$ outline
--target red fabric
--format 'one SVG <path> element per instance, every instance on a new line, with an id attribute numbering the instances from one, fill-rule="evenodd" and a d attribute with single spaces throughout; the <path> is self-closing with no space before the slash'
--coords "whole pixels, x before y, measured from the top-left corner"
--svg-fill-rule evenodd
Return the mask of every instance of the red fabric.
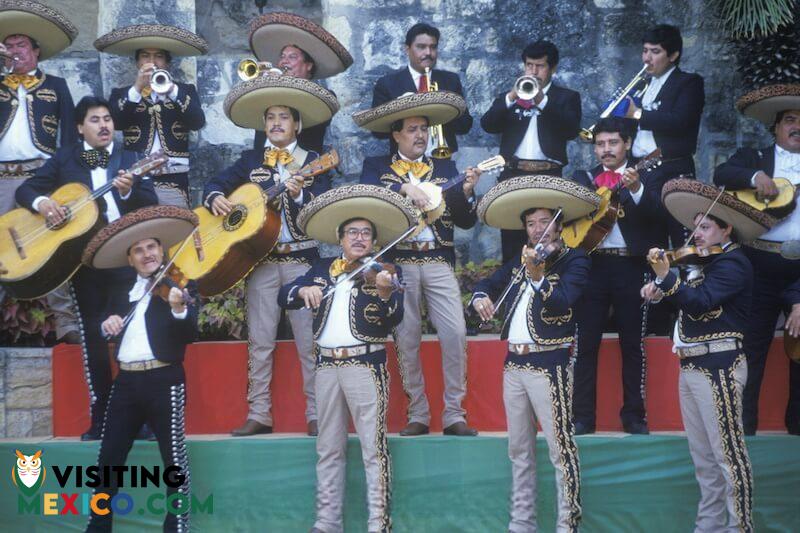
<path id="1" fill-rule="evenodd" d="M 243 342 L 196 343 L 188 348 L 185 364 L 187 379 L 187 434 L 227 433 L 244 423 L 247 413 L 247 344 Z M 464 403 L 469 423 L 481 431 L 506 431 L 502 395 L 502 367 L 507 344 L 493 338 L 468 341 L 468 371 L 467 394 Z M 55 437 L 73 437 L 79 435 L 89 427 L 88 411 L 89 397 L 83 373 L 81 352 L 79 346 L 62 344 L 53 348 L 53 432 Z M 647 408 L 650 429 L 656 431 L 682 430 L 678 393 L 679 360 L 672 352 L 670 339 L 650 337 L 645 340 L 648 361 L 647 384 Z M 280 341 L 275 352 L 272 389 L 274 428 L 277 432 L 306 432 L 301 372 L 294 344 Z M 615 338 L 602 340 L 599 357 L 597 430 L 602 431 L 622 431 L 619 415 L 622 399 L 619 345 Z M 760 400 L 759 430 L 784 430 L 783 416 L 788 395 L 788 360 L 783 352 L 782 338 L 775 338 L 768 358 Z M 423 341 L 421 352 L 426 388 L 432 414 L 431 431 L 441 431 L 441 414 L 443 410 L 443 382 L 438 341 Z M 397 432 L 406 424 L 407 401 L 403 393 L 393 345 L 389 345 L 390 393 L 388 424 L 390 432 Z"/>
<path id="2" fill-rule="evenodd" d="M 427 78 L 424 74 L 420 76 L 418 84 L 418 92 L 428 92 Z"/>
<path id="3" fill-rule="evenodd" d="M 534 108 L 534 103 L 533 99 L 527 100 L 522 99 L 518 98 L 515 103 L 520 107 L 527 110 L 532 108 L 533 106 Z"/>
<path id="4" fill-rule="evenodd" d="M 622 177 L 622 174 L 608 170 L 610 171 L 605 171 L 598 175 L 595 179 L 595 183 L 597 187 L 605 187 L 609 189 L 613 188 L 618 184 Z"/>

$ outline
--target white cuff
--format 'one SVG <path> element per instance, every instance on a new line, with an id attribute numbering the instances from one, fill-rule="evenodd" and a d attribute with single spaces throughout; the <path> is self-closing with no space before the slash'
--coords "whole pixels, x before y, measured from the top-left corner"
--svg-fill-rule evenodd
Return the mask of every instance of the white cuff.
<path id="1" fill-rule="evenodd" d="M 755 178 L 760 171 L 756 171 L 753 175 L 750 180 L 750 183 L 751 187 L 756 188 Z"/>
<path id="2" fill-rule="evenodd" d="M 178 85 L 175 83 L 173 83 L 173 87 L 170 90 L 166 95 L 169 99 L 173 101 L 177 101 L 178 95 Z"/>
<path id="3" fill-rule="evenodd" d="M 303 203 L 303 190 L 301 189 L 300 193 L 297 198 L 293 198 L 294 203 L 297 205 L 302 205 Z"/>
<path id="4" fill-rule="evenodd" d="M 42 201 L 49 199 L 47 196 L 40 196 L 38 197 L 33 200 L 32 205 L 33 210 L 34 210 L 38 212 L 38 207 Z"/>
<path id="5" fill-rule="evenodd" d="M 549 101 L 548 96 L 549 95 L 545 94 L 541 102 L 536 106 L 540 111 L 544 109 Z"/>
<path id="6" fill-rule="evenodd" d="M 123 200 L 128 200 L 130 197 L 132 193 L 132 187 L 125 196 L 121 195 L 120 194 L 120 199 Z"/>
<path id="7" fill-rule="evenodd" d="M 510 109 L 514 104 L 515 102 L 510 100 L 507 93 L 505 97 L 505 99 L 506 107 Z"/>
<path id="8" fill-rule="evenodd" d="M 172 316 L 177 319 L 181 320 L 186 318 L 188 314 L 188 307 L 185 307 L 182 313 L 177 313 L 173 310 L 171 310 Z"/>
<path id="9" fill-rule="evenodd" d="M 299 286 L 294 286 L 288 292 L 286 304 L 289 305 L 295 298 L 295 293 L 299 290 Z"/>
<path id="10" fill-rule="evenodd" d="M 633 199 L 634 203 L 638 205 L 643 195 L 644 187 L 644 186 L 640 181 L 640 186 L 637 192 L 636 193 L 629 191 L 630 194 L 632 199 Z"/>
<path id="11" fill-rule="evenodd" d="M 657 286 L 659 286 L 663 283 L 664 279 L 662 278 L 657 276 L 654 281 Z"/>
<path id="12" fill-rule="evenodd" d="M 128 100 L 133 103 L 140 103 L 142 100 L 142 96 L 140 92 L 134 87 L 136 86 L 131 86 L 128 91 Z"/>
<path id="13" fill-rule="evenodd" d="M 208 194 L 208 195 L 203 203 L 207 209 L 211 210 L 213 199 L 218 195 L 222 195 L 224 194 L 220 191 L 212 191 L 212 192 Z"/>

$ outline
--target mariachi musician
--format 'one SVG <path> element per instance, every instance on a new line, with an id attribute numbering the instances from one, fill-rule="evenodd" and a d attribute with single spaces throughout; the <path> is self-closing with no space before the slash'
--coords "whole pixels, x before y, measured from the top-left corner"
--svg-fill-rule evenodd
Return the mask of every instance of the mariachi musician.
<path id="1" fill-rule="evenodd" d="M 147 154 L 162 151 L 171 158 L 169 162 L 152 173 L 155 188 L 159 198 L 159 203 L 187 208 L 191 205 L 189 194 L 189 132 L 200 130 L 205 124 L 205 117 L 196 88 L 193 84 L 175 82 L 171 68 L 173 57 L 203 55 L 208 47 L 204 40 L 190 31 L 172 26 L 144 24 L 114 29 L 96 40 L 93 45 L 101 52 L 133 57 L 137 71 L 133 86 L 114 88 L 109 99 L 117 128 L 123 131 L 125 148 Z"/>
<path id="2" fill-rule="evenodd" d="M 273 432 L 270 388 L 280 309 L 275 303 L 280 286 L 306 273 L 313 260 L 319 257 L 318 243 L 304 234 L 297 224 L 297 216 L 303 205 L 331 187 L 329 177 L 324 174 L 306 180 L 297 173 L 302 167 L 318 158 L 319 154 L 300 145 L 297 136 L 305 125 L 315 125 L 329 120 L 339 108 L 334 95 L 317 84 L 292 77 L 266 73 L 246 83 L 236 86 L 226 98 L 225 111 L 229 118 L 240 127 L 266 131 L 267 139 L 265 148 L 247 151 L 231 166 L 210 180 L 205 186 L 203 204 L 215 215 L 227 215 L 234 206 L 226 197 L 239 186 L 253 181 L 265 190 L 281 185 L 286 188 L 274 201 L 273 208 L 280 212 L 281 226 L 278 241 L 272 250 L 248 276 L 246 284 L 249 341 L 248 390 L 249 412 L 245 424 L 233 431 L 234 437 Z M 309 309 L 299 309 L 288 312 L 301 364 L 306 402 L 306 418 L 309 436 L 317 434 L 317 419 L 314 395 L 314 361 L 312 351 L 312 318 Z"/>

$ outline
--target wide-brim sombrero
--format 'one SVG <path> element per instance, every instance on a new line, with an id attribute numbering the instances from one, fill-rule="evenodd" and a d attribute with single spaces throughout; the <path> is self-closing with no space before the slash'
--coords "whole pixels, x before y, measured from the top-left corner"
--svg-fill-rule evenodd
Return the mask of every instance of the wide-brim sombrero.
<path id="1" fill-rule="evenodd" d="M 315 66 L 314 79 L 322 79 L 342 73 L 353 64 L 353 58 L 344 46 L 331 34 L 319 25 L 303 17 L 294 14 L 282 12 L 275 12 L 261 15 L 250 23 L 249 45 L 259 61 L 267 61 L 277 66 L 282 50 L 286 45 L 294 45 L 307 53 L 313 59 Z"/>
<path id="2" fill-rule="evenodd" d="M 600 198 L 595 192 L 573 181 L 557 177 L 541 175 L 517 176 L 501 182 L 490 189 L 479 203 L 477 210 L 478 215 L 485 224 L 498 228 L 512 230 L 525 228 L 520 217 L 523 212 L 532 208 L 562 209 L 562 222 L 566 223 L 589 214 L 599 206 Z"/>
<path id="3" fill-rule="evenodd" d="M 719 194 L 720 188 L 692 179 L 679 178 L 668 181 L 662 189 L 662 201 L 665 207 L 676 220 L 686 227 L 691 229 L 695 227 L 694 220 L 698 213 L 703 214 L 707 211 Z M 742 243 L 754 240 L 778 223 L 778 219 L 766 213 L 753 208 L 730 194 L 723 193 L 709 213 L 733 226 L 733 232 Z"/>
<path id="4" fill-rule="evenodd" d="M 139 24 L 115 29 L 95 40 L 94 46 L 98 51 L 119 55 L 134 55 L 136 51 L 140 49 L 151 48 L 165 50 L 176 56 L 193 56 L 207 54 L 208 46 L 205 40 L 192 32 L 178 27 L 156 24 Z"/>
<path id="5" fill-rule="evenodd" d="M 225 99 L 223 105 L 226 116 L 240 127 L 260 130 L 264 129 L 264 114 L 267 108 L 278 105 L 292 107 L 301 114 L 303 129 L 328 121 L 339 109 L 338 101 L 335 95 L 320 85 L 311 81 L 286 75 L 263 74 L 255 78 L 239 83 L 230 92 Z"/>
<path id="6" fill-rule="evenodd" d="M 164 250 L 168 250 L 173 246 L 187 238 L 199 223 L 197 215 L 191 211 L 183 208 L 165 205 L 159 205 L 141 208 L 126 215 L 101 229 L 88 243 L 82 256 L 82 261 L 85 265 L 100 269 L 128 266 L 128 251 L 131 246 L 140 240 L 151 238 L 159 240 Z"/>
<path id="7" fill-rule="evenodd" d="M 376 227 L 378 244 L 382 246 L 397 238 L 411 226 L 417 224 L 418 219 L 412 204 L 401 195 L 385 187 L 363 184 L 355 184 L 340 187 L 327 191 L 314 199 L 301 210 L 298 217 L 298 225 L 305 234 L 316 240 L 332 244 L 339 244 L 338 229 L 343 222 L 356 217 L 370 220 Z"/>
<path id="8" fill-rule="evenodd" d="M 800 84 L 777 84 L 765 86 L 750 92 L 739 98 L 735 105 L 737 110 L 746 116 L 756 119 L 771 128 L 774 123 L 776 114 L 781 111 L 793 109 L 800 110 Z"/>
<path id="9" fill-rule="evenodd" d="M 353 114 L 353 119 L 357 125 L 373 132 L 388 133 L 392 124 L 399 120 L 411 117 L 427 117 L 431 125 L 438 124 L 445 124 L 461 116 L 466 111 L 466 103 L 463 97 L 457 93 L 446 91 L 435 91 L 431 92 L 410 93 L 370 109 L 358 112 Z"/>
<path id="10" fill-rule="evenodd" d="M 60 12 L 40 3 L 28 0 L 0 0 L 0 41 L 11 35 L 26 35 L 38 42 L 40 49 L 39 60 L 43 60 L 54 56 L 69 46 L 74 40 L 78 34 L 77 28 Z"/>

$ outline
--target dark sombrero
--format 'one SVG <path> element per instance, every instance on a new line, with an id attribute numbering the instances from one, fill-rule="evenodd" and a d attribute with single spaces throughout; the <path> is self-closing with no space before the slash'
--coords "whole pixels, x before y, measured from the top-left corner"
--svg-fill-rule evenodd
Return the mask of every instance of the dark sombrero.
<path id="1" fill-rule="evenodd" d="M 85 265 L 100 269 L 128 266 L 128 250 L 134 244 L 142 239 L 153 238 L 159 240 L 164 251 L 187 238 L 199 223 L 197 215 L 188 209 L 165 205 L 158 205 L 139 209 L 128 214 L 101 229 L 87 244 L 81 260 Z"/>
<path id="2" fill-rule="evenodd" d="M 373 132 L 388 133 L 392 124 L 399 120 L 411 117 L 427 117 L 430 124 L 445 124 L 461 116 L 466 111 L 466 103 L 463 97 L 457 93 L 446 91 L 435 91 L 431 92 L 410 93 L 370 109 L 354 113 L 353 118 L 357 125 Z"/>
<path id="3" fill-rule="evenodd" d="M 520 215 L 530 208 L 562 209 L 562 221 L 566 223 L 587 215 L 596 209 L 600 203 L 600 197 L 593 191 L 573 181 L 557 177 L 541 175 L 517 176 L 501 182 L 490 189 L 480 202 L 477 209 L 478 216 L 486 224 L 498 228 L 511 230 L 524 228 Z"/>
<path id="4" fill-rule="evenodd" d="M 800 84 L 777 84 L 766 86 L 750 92 L 739 98 L 736 103 L 736 109 L 746 116 L 758 120 L 771 128 L 775 120 L 775 116 L 779 112 L 792 109 L 800 110 Z"/>
<path id="5" fill-rule="evenodd" d="M 26 35 L 37 41 L 40 47 L 39 60 L 43 60 L 54 56 L 71 45 L 78 34 L 78 30 L 63 14 L 56 10 L 37 2 L 29 0 L 0 0 L 0 41 L 11 35 Z"/>
<path id="6" fill-rule="evenodd" d="M 281 51 L 286 45 L 293 45 L 305 51 L 315 62 L 315 79 L 321 79 L 334 76 L 344 71 L 352 65 L 353 58 L 343 45 L 331 34 L 319 25 L 303 17 L 294 14 L 282 12 L 274 12 L 259 16 L 250 23 L 249 44 L 258 60 L 267 61 L 276 66 L 279 62 Z"/>
<path id="7" fill-rule="evenodd" d="M 398 237 L 411 226 L 417 223 L 417 216 L 411 203 L 401 195 L 385 187 L 363 184 L 356 184 L 339 187 L 328 191 L 315 198 L 302 209 L 298 217 L 298 225 L 305 234 L 316 240 L 332 244 L 339 244 L 338 227 L 347 220 L 358 217 L 371 221 L 376 226 L 378 245 L 385 245 Z"/>
<path id="8" fill-rule="evenodd" d="M 208 46 L 205 40 L 192 32 L 178 27 L 156 24 L 140 24 L 115 29 L 95 40 L 94 46 L 98 51 L 119 55 L 133 55 L 138 49 L 151 48 L 165 50 L 176 56 L 193 56 L 207 54 Z"/>
<path id="9" fill-rule="evenodd" d="M 719 194 L 720 188 L 692 179 L 680 179 L 669 180 L 662 189 L 662 200 L 664 205 L 673 217 L 687 228 L 694 228 L 694 219 L 698 213 L 705 213 Z M 722 194 L 710 214 L 732 225 L 734 233 L 742 243 L 754 240 L 778 223 L 778 219 L 764 212 L 755 209 L 729 194 Z"/>
<path id="10" fill-rule="evenodd" d="M 338 111 L 339 105 L 335 95 L 318 84 L 307 80 L 286 75 L 263 74 L 255 78 L 237 84 L 226 97 L 223 105 L 226 116 L 240 127 L 260 130 L 264 128 L 264 113 L 267 108 L 274 106 L 286 106 L 296 109 L 301 115 L 303 128 L 307 128 L 327 121 Z"/>

